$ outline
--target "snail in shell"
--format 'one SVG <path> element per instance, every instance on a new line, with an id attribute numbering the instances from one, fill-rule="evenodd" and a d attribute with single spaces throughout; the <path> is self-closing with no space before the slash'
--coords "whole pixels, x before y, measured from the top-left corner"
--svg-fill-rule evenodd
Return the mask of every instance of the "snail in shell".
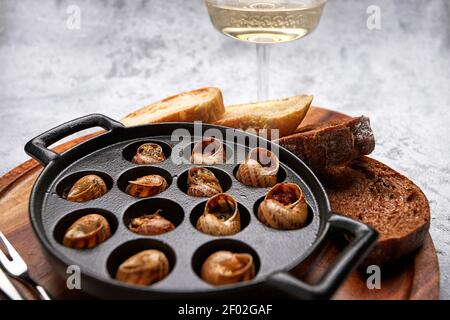
<path id="1" fill-rule="evenodd" d="M 217 251 L 208 257 L 201 267 L 201 278 L 205 281 L 213 285 L 221 285 L 230 284 L 252 280 L 255 276 L 255 265 L 251 254 L 243 253 L 235 253 L 228 251 Z"/>
<path id="2" fill-rule="evenodd" d="M 138 164 L 153 164 L 162 162 L 166 159 L 162 148 L 160 145 L 153 143 L 145 143 L 138 147 L 136 155 L 132 158 L 132 162 Z"/>
<path id="3" fill-rule="evenodd" d="M 158 250 L 151 249 L 149 250 L 142 251 L 132 256 L 122 263 L 119 267 L 116 274 L 116 279 L 126 283 L 145 286 L 150 285 L 165 278 L 169 272 L 169 262 L 165 254 Z"/>
<path id="4" fill-rule="evenodd" d="M 111 235 L 110 226 L 107 220 L 102 215 L 96 214 L 89 214 L 82 217 L 73 223 L 66 232 L 63 239 L 64 246 L 72 248 L 81 249 L 92 248 L 107 240 Z"/>
<path id="5" fill-rule="evenodd" d="M 157 235 L 161 234 L 166 233 L 175 229 L 174 224 L 160 215 L 161 210 L 157 210 L 154 214 L 140 216 L 132 219 L 128 227 L 131 231 L 143 235 Z"/>
<path id="6" fill-rule="evenodd" d="M 77 202 L 84 202 L 98 198 L 102 196 L 107 193 L 108 189 L 104 180 L 100 177 L 93 174 L 84 176 L 76 181 L 64 197 L 66 199 L 70 201 Z"/>
<path id="7" fill-rule="evenodd" d="M 237 180 L 248 186 L 257 187 L 273 187 L 277 182 L 277 175 L 279 168 L 279 161 L 275 154 L 268 150 L 263 148 L 253 148 L 249 153 L 244 161 L 239 166 L 236 176 Z"/>
<path id="8" fill-rule="evenodd" d="M 139 178 L 133 181 L 129 181 L 129 184 L 126 189 L 125 192 L 135 197 L 140 197 L 140 198 L 153 196 L 158 194 L 162 192 L 167 189 L 168 185 L 166 179 L 159 175 L 148 175 Z"/>
<path id="9" fill-rule="evenodd" d="M 188 187 L 187 193 L 192 196 L 197 197 L 209 197 L 223 192 L 222 188 L 218 180 L 214 174 L 209 169 L 202 167 L 194 167 L 189 169 L 187 181 Z"/>
<path id="10" fill-rule="evenodd" d="M 225 154 L 223 146 L 220 140 L 212 137 L 207 137 L 199 141 L 194 145 L 190 161 L 195 164 L 205 164 L 210 165 L 223 163 L 225 158 Z"/>
<path id="11" fill-rule="evenodd" d="M 203 214 L 199 218 L 195 227 L 200 231 L 207 234 L 215 236 L 223 236 L 232 235 L 238 233 L 241 229 L 240 215 L 237 202 L 232 196 L 224 193 L 220 193 L 210 198 L 206 203 Z"/>
<path id="12" fill-rule="evenodd" d="M 302 228 L 306 225 L 308 216 L 308 207 L 301 189 L 297 184 L 289 183 L 280 183 L 273 187 L 267 194 L 259 206 L 257 215 L 261 222 L 272 228 L 284 230 L 290 230 Z"/>

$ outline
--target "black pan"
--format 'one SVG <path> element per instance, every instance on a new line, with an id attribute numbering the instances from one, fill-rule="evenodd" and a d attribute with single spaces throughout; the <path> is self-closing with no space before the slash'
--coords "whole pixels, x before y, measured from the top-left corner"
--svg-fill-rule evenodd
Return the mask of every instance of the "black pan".
<path id="1" fill-rule="evenodd" d="M 351 271 L 367 255 L 377 238 L 377 233 L 366 225 L 342 216 L 332 214 L 327 196 L 319 181 L 308 167 L 294 155 L 285 149 L 279 147 L 280 171 L 277 180 L 297 183 L 302 189 L 309 206 L 309 224 L 304 228 L 292 231 L 282 231 L 271 229 L 260 222 L 255 214 L 255 209 L 269 189 L 246 187 L 236 180 L 234 174 L 238 162 L 216 165 L 212 168 L 221 181 L 223 187 L 238 200 L 242 217 L 243 230 L 235 235 L 227 237 L 215 237 L 200 233 L 193 225 L 202 211 L 206 199 L 190 197 L 186 193 L 186 172 L 191 164 L 175 164 L 171 159 L 178 155 L 189 157 L 191 144 L 203 135 L 223 136 L 222 140 L 229 156 L 235 156 L 249 151 L 249 141 L 256 141 L 259 145 L 274 150 L 278 146 L 266 140 L 241 131 L 213 125 L 196 126 L 192 123 L 166 123 L 125 128 L 122 124 L 100 114 L 92 114 L 66 123 L 48 131 L 30 141 L 25 147 L 26 152 L 46 166 L 32 189 L 29 208 L 32 225 L 48 259 L 62 277 L 67 277 L 67 266 L 78 265 L 81 271 L 81 289 L 88 293 L 101 298 L 134 298 L 138 299 L 220 297 L 260 297 L 263 292 L 277 297 L 281 294 L 296 298 L 318 299 L 330 297 Z M 247 252 L 252 254 L 256 263 L 257 273 L 253 280 L 239 284 L 215 287 L 203 282 L 198 274 L 203 262 L 211 253 L 224 249 L 237 252 Z M 135 253 L 150 248 L 162 250 L 170 260 L 171 272 L 166 278 L 148 287 L 140 287 L 121 283 L 113 278 L 120 263 Z M 351 240 L 332 266 L 317 284 L 307 284 L 291 276 L 288 271 L 302 262 L 316 250 L 325 237 L 332 229 L 354 235 Z M 93 249 L 78 250 L 65 247 L 60 243 L 64 233 L 77 218 L 94 211 L 103 214 L 110 223 L 113 234 L 111 238 Z M 163 207 L 171 209 L 177 229 L 168 233 L 151 237 L 138 235 L 128 230 L 125 224 L 138 208 L 149 208 Z M 104 178 L 110 189 L 103 197 L 83 203 L 69 202 L 61 197 L 64 190 L 86 173 L 96 173 Z M 170 184 L 169 188 L 157 196 L 145 199 L 134 198 L 122 191 L 128 180 L 151 173 L 162 174 Z M 109 131 L 80 144 L 62 154 L 57 154 L 46 147 L 71 134 L 91 127 L 101 127 Z M 140 144 L 151 141 L 161 144 L 168 159 L 161 163 L 149 166 L 133 164 L 129 160 Z M 172 133 L 177 129 L 179 136 L 173 141 Z M 226 136 L 227 129 L 234 133 L 234 137 Z M 194 137 L 186 141 L 187 136 Z"/>

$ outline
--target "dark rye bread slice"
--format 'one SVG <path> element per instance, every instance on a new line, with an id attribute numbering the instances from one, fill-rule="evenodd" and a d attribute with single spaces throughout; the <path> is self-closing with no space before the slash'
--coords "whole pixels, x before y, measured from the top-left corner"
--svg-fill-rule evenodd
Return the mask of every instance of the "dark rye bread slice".
<path id="1" fill-rule="evenodd" d="M 364 116 L 344 119 L 326 122 L 314 125 L 309 125 L 299 129 L 296 133 L 279 139 L 278 143 L 292 152 L 304 161 L 307 165 L 316 170 L 345 164 L 352 160 L 361 156 L 370 154 L 373 150 L 375 145 L 374 135 L 370 126 L 370 119 Z"/>
<path id="2" fill-rule="evenodd" d="M 385 165 L 373 159 L 366 157 L 362 157 L 354 160 L 344 167 L 329 169 L 320 173 L 319 178 L 326 189 L 334 212 L 359 220 L 375 228 L 379 233 L 379 239 L 375 248 L 365 260 L 365 264 L 381 264 L 398 259 L 414 251 L 422 245 L 429 229 L 430 223 L 430 211 L 428 201 L 420 188 L 407 178 Z"/>

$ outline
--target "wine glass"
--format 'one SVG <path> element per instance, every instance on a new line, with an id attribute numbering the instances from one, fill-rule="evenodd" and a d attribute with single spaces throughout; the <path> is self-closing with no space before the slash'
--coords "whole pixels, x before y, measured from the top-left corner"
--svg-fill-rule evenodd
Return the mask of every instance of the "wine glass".
<path id="1" fill-rule="evenodd" d="M 319 23 L 326 0 L 205 0 L 212 23 L 217 30 L 235 39 L 248 42 L 256 43 L 258 76 L 257 91 L 258 100 L 267 100 L 269 93 L 269 72 L 270 44 L 283 43 L 299 39 L 311 33 Z"/>

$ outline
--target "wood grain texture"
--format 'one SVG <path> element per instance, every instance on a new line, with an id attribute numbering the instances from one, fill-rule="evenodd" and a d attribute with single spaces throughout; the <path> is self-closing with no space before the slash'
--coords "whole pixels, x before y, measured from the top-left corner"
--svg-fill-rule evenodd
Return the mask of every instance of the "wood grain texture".
<path id="1" fill-rule="evenodd" d="M 332 299 L 339 300 L 429 300 L 439 299 L 439 266 L 433 242 L 430 235 L 428 235 L 423 246 L 415 254 L 393 264 L 381 267 L 380 272 L 381 276 L 380 289 L 368 289 L 366 284 L 368 277 L 374 273 L 362 266 L 352 273 L 334 295 Z M 342 250 L 346 241 L 342 235 L 332 235 L 327 240 L 320 252 L 316 255 L 308 259 L 308 261 L 294 270 L 293 274 L 309 283 L 313 283 L 317 282 L 333 262 Z"/>
<path id="2" fill-rule="evenodd" d="M 28 215 L 28 201 L 33 183 L 43 168 L 35 160 L 29 160 L 0 178 L 0 229 L 20 253 L 29 266 L 31 274 L 40 284 L 44 286 L 55 299 L 84 299 L 90 297 L 78 290 L 67 290 L 65 284 L 65 280 L 58 278 L 42 254 L 37 240 L 30 225 Z M 364 269 L 355 270 L 333 297 L 335 299 L 439 299 L 439 267 L 436 253 L 431 237 L 428 236 L 423 247 L 419 249 L 415 255 L 411 256 L 396 264 L 381 270 L 381 289 L 369 290 L 366 285 L 368 275 Z M 310 283 L 317 281 L 342 249 L 338 241 L 332 236 L 326 243 L 321 251 L 309 261 L 296 269 L 293 273 Z M 342 114 L 320 108 L 312 108 L 305 119 L 303 125 L 346 117 Z M 82 138 L 77 138 L 54 149 L 61 152 L 94 135 L 95 133 Z"/>

